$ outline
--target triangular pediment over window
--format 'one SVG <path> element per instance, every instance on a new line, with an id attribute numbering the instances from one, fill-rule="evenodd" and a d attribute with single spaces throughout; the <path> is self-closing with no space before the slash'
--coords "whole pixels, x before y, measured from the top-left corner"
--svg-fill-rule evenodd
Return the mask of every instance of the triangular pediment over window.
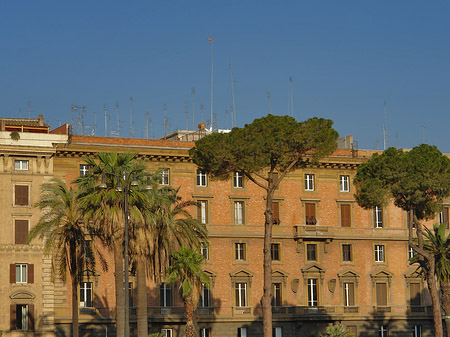
<path id="1" fill-rule="evenodd" d="M 343 271 L 339 273 L 338 272 L 338 277 L 341 278 L 357 278 L 361 276 L 356 272 L 350 269 L 347 269 Z"/>

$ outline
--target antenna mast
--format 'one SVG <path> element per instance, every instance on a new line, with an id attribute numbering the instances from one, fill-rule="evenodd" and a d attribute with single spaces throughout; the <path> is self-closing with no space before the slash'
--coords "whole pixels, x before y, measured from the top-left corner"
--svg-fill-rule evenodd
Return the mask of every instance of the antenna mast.
<path id="1" fill-rule="evenodd" d="M 202 104 L 200 105 L 201 113 L 201 122 L 205 121 L 204 120 L 203 114 L 204 110 L 204 105 Z"/>
<path id="2" fill-rule="evenodd" d="M 104 108 L 104 113 L 105 129 L 105 138 L 107 135 L 107 107 L 105 103 Z"/>
<path id="3" fill-rule="evenodd" d="M 195 88 L 192 88 L 192 103 L 193 115 L 192 120 L 193 130 L 195 130 L 195 119 L 194 121 L 195 113 Z"/>
<path id="4" fill-rule="evenodd" d="M 120 137 L 120 129 L 119 114 L 119 104 L 117 101 L 116 105 L 116 109 L 117 121 L 117 136 Z"/>
<path id="5" fill-rule="evenodd" d="M 164 137 L 166 137 L 167 131 L 167 127 L 168 123 L 166 115 L 166 105 L 165 103 L 163 107 L 164 113 Z"/>
<path id="6" fill-rule="evenodd" d="M 186 121 L 186 130 L 189 130 L 188 121 L 188 102 L 185 101 L 184 103 L 185 107 Z"/>
<path id="7" fill-rule="evenodd" d="M 214 57 L 214 36 L 211 36 L 207 38 L 211 43 L 212 49 L 212 53 L 211 74 L 211 132 L 213 129 L 213 89 L 213 83 Z"/>
<path id="8" fill-rule="evenodd" d="M 290 91 L 289 104 L 290 110 L 289 112 L 292 117 L 293 117 L 293 79 L 291 75 L 289 79 L 290 83 Z"/>
<path id="9" fill-rule="evenodd" d="M 236 125 L 236 121 L 235 104 L 234 88 L 234 84 L 232 72 L 232 62 L 230 62 L 229 65 L 230 69 L 230 73 L 232 89 L 232 103 L 233 103 L 231 116 L 232 122 L 232 127 L 235 127 Z"/>
<path id="10" fill-rule="evenodd" d="M 146 139 L 148 139 L 148 134 L 149 128 L 148 130 L 149 124 L 149 111 L 147 111 L 146 114 L 146 130 L 145 128 L 146 132 Z"/>
<path id="11" fill-rule="evenodd" d="M 94 124 L 93 133 L 92 135 L 94 136 L 96 132 L 96 113 L 95 111 L 93 112 L 94 118 Z"/>

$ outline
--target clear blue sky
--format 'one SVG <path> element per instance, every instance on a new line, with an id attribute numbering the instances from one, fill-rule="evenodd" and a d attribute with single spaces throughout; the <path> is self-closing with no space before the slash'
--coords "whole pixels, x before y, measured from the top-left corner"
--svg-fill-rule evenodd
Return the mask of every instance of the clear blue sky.
<path id="1" fill-rule="evenodd" d="M 403 147 L 411 147 L 424 142 L 437 145 L 443 152 L 450 152 L 450 1 L 348 1 L 344 0 L 276 1 L 159 1 L 5 1 L 0 1 L 0 116 L 8 117 L 28 115 L 27 101 L 31 102 L 32 118 L 41 112 L 53 128 L 72 120 L 71 105 L 86 105 L 84 117 L 86 132 L 91 133 L 94 125 L 94 110 L 97 117 L 96 135 L 104 135 L 104 104 L 111 115 L 112 130 L 117 131 L 114 103 L 119 102 L 121 136 L 129 136 L 130 95 L 133 99 L 134 133 L 136 137 L 145 137 L 146 111 L 150 112 L 153 137 L 163 136 L 163 108 L 166 104 L 170 130 L 186 128 L 185 102 L 188 102 L 189 126 L 192 130 L 192 88 L 195 88 L 195 126 L 201 121 L 200 104 L 204 104 L 204 121 L 210 117 L 211 46 L 207 38 L 214 35 L 214 107 L 218 128 L 230 128 L 232 97 L 229 61 L 233 64 L 237 125 L 241 126 L 269 113 L 268 90 L 273 114 L 288 114 L 289 76 L 293 78 L 294 117 L 298 120 L 316 116 L 334 119 L 336 130 L 342 135 L 352 134 L 360 148 L 373 149 L 383 147 L 384 100 L 387 102 L 387 146 L 396 146 Z"/>

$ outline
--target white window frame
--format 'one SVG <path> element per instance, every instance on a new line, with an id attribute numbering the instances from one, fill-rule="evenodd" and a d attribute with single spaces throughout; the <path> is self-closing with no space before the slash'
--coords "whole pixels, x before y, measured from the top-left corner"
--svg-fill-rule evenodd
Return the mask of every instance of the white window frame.
<path id="1" fill-rule="evenodd" d="M 172 337 L 172 329 L 161 329 L 161 334 L 165 337 Z"/>
<path id="2" fill-rule="evenodd" d="M 16 307 L 16 314 L 18 311 L 20 307 L 22 311 L 21 314 L 22 321 L 21 322 L 21 327 L 19 330 L 23 331 L 27 331 L 29 327 L 28 326 L 29 309 L 27 304 L 17 304 Z M 16 322 L 16 327 L 18 327 L 18 323 L 20 322 Z"/>
<path id="3" fill-rule="evenodd" d="M 86 176 L 88 174 L 89 170 L 89 165 L 85 164 L 80 164 L 80 177 Z"/>
<path id="4" fill-rule="evenodd" d="M 376 206 L 374 209 L 374 222 L 375 228 L 383 228 L 383 208 Z"/>
<path id="5" fill-rule="evenodd" d="M 273 327 L 272 330 L 273 330 L 272 333 L 272 337 L 282 337 L 282 328 L 280 327 Z"/>
<path id="6" fill-rule="evenodd" d="M 160 300 L 160 306 L 163 307 L 171 307 L 172 305 L 172 303 L 168 303 L 170 298 L 171 301 L 172 293 L 172 289 L 170 285 L 166 283 L 162 283 L 160 287 L 160 289 L 162 285 L 163 291 L 163 296 Z M 161 294 L 161 291 L 160 292 Z"/>
<path id="7" fill-rule="evenodd" d="M 385 261 L 385 246 L 383 245 L 374 245 L 374 252 L 375 262 L 380 263 L 384 263 Z"/>
<path id="8" fill-rule="evenodd" d="M 202 256 L 203 256 L 205 260 L 209 260 L 209 248 L 207 243 L 203 242 L 201 242 L 200 247 L 200 252 Z"/>
<path id="9" fill-rule="evenodd" d="M 239 243 L 235 243 L 235 260 L 238 261 L 245 261 L 246 259 L 246 243 L 245 243 L 237 242 Z"/>
<path id="10" fill-rule="evenodd" d="M 308 306 L 311 307 L 317 307 L 318 305 L 318 290 L 317 279 L 315 278 L 311 278 L 307 280 L 308 296 Z"/>
<path id="11" fill-rule="evenodd" d="M 235 299 L 236 303 L 236 307 L 247 307 L 247 283 L 245 282 L 236 282 L 235 285 L 235 294 L 236 298 Z"/>
<path id="12" fill-rule="evenodd" d="M 14 166 L 15 170 L 20 171 L 25 171 L 29 170 L 29 160 L 16 159 L 14 163 Z"/>
<path id="13" fill-rule="evenodd" d="M 343 283 L 344 287 L 344 306 L 352 306 L 350 303 L 350 289 L 349 285 L 352 284 L 353 286 L 353 303 L 355 303 L 355 283 L 353 282 L 345 282 Z"/>
<path id="14" fill-rule="evenodd" d="M 200 328 L 199 335 L 199 337 L 210 337 L 211 335 L 211 329 L 209 328 Z"/>
<path id="15" fill-rule="evenodd" d="M 198 203 L 199 201 L 200 220 L 202 224 L 207 224 L 208 214 L 208 201 L 206 200 L 199 200 Z"/>
<path id="16" fill-rule="evenodd" d="M 388 337 L 389 335 L 388 330 L 388 326 L 386 326 L 382 325 L 380 328 L 379 333 L 380 331 L 380 337 Z"/>
<path id="17" fill-rule="evenodd" d="M 165 186 L 170 185 L 170 170 L 167 168 L 162 168 L 159 175 L 159 185 L 163 185 Z"/>
<path id="18" fill-rule="evenodd" d="M 207 187 L 207 173 L 199 169 L 197 169 L 197 186 L 200 187 Z"/>
<path id="19" fill-rule="evenodd" d="M 314 191 L 315 185 L 315 179 L 314 174 L 306 174 L 304 175 L 305 181 L 305 191 Z"/>
<path id="20" fill-rule="evenodd" d="M 412 247 L 408 247 L 408 259 L 410 259 L 415 258 L 413 257 L 417 254 L 416 253 L 413 249 Z"/>
<path id="21" fill-rule="evenodd" d="M 19 283 L 24 284 L 28 283 L 28 264 L 23 263 L 19 263 L 15 265 L 16 271 L 16 283 Z"/>
<path id="22" fill-rule="evenodd" d="M 206 308 L 211 306 L 211 293 L 209 288 L 206 284 L 202 283 L 201 294 L 199 303 L 200 307 Z"/>
<path id="23" fill-rule="evenodd" d="M 247 337 L 247 328 L 245 327 L 240 327 L 242 328 L 237 328 L 237 337 Z"/>
<path id="24" fill-rule="evenodd" d="M 341 175 L 340 178 L 340 192 L 349 192 L 350 190 L 350 179 L 349 175 Z"/>
<path id="25" fill-rule="evenodd" d="M 233 174 L 233 187 L 236 188 L 243 188 L 243 176 L 242 172 L 235 171 Z"/>
<path id="26" fill-rule="evenodd" d="M 244 201 L 235 201 L 234 204 L 234 215 L 235 224 L 238 225 L 243 225 L 244 223 Z"/>
<path id="27" fill-rule="evenodd" d="M 277 299 L 278 300 L 279 300 L 282 307 L 283 300 L 282 285 L 280 282 L 275 282 L 273 283 L 272 284 L 272 290 L 273 294 L 272 299 L 272 305 L 275 306 L 276 306 Z M 279 298 L 277 298 L 277 288 L 279 293 Z"/>
<path id="28" fill-rule="evenodd" d="M 81 282 L 80 285 L 80 293 L 79 306 L 82 308 L 88 308 L 93 307 L 93 286 L 92 282 Z M 83 297 L 84 301 L 81 301 Z"/>

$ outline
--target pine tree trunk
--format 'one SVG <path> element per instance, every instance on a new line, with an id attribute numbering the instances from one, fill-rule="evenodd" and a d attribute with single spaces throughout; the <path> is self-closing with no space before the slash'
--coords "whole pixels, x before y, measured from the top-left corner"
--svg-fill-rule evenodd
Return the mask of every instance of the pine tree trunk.
<path id="1" fill-rule="evenodd" d="M 78 285 L 77 278 L 76 278 L 72 276 L 72 328 L 72 336 L 75 337 L 79 337 L 79 316 L 78 297 Z"/>
<path id="2" fill-rule="evenodd" d="M 116 304 L 116 337 L 124 337 L 125 319 L 125 314 L 124 281 L 123 277 L 124 275 L 123 262 L 122 249 L 122 245 L 119 239 L 114 245 L 114 251 L 115 273 L 115 282 Z"/>
<path id="3" fill-rule="evenodd" d="M 147 302 L 146 274 L 146 266 L 145 259 L 138 259 L 137 264 L 136 270 L 137 278 L 137 321 L 138 337 L 148 337 L 148 325 Z"/>
<path id="4" fill-rule="evenodd" d="M 447 337 L 450 337 L 450 280 L 446 281 L 442 281 L 441 284 L 441 289 L 442 295 L 441 293 L 442 299 L 442 306 L 444 310 L 446 318 L 445 319 L 446 333 Z"/>
<path id="5" fill-rule="evenodd" d="M 192 337 L 196 336 L 196 333 L 194 319 L 194 307 L 193 300 L 192 296 L 189 296 L 184 299 L 185 312 L 186 318 L 186 327 L 185 336 L 188 337 Z"/>

